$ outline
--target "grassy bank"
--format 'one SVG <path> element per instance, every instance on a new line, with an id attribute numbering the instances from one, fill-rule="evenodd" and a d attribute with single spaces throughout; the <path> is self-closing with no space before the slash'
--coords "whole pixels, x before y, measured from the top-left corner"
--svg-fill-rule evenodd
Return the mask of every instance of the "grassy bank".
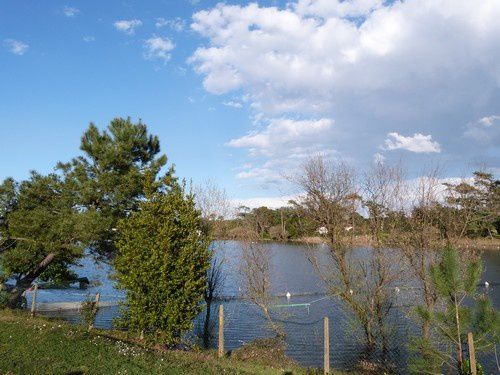
<path id="1" fill-rule="evenodd" d="M 213 351 L 185 351 L 165 350 L 148 346 L 127 338 L 122 332 L 107 330 L 95 330 L 89 333 L 85 329 L 56 320 L 50 320 L 42 318 L 30 318 L 26 313 L 0 310 L 0 374 L 183 374 L 301 374 L 312 373 L 300 368 L 284 358 L 275 355 L 269 362 L 254 357 L 245 361 L 246 353 L 240 353 L 230 358 L 218 359 Z"/>

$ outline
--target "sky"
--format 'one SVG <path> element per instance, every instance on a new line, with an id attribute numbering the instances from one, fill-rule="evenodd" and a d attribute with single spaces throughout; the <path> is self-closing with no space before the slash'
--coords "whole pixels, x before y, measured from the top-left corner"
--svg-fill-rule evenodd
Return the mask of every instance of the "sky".
<path id="1" fill-rule="evenodd" d="M 91 121 L 103 130 L 112 118 L 130 116 L 134 121 L 141 119 L 160 139 L 162 150 L 176 166 L 177 174 L 198 184 L 210 178 L 227 191 L 232 200 L 251 206 L 263 205 L 278 206 L 294 193 L 285 176 L 297 173 L 307 157 L 320 154 L 333 160 L 343 160 L 362 172 L 375 161 L 391 163 L 400 161 L 408 167 L 410 177 L 417 177 L 426 166 L 440 164 L 444 178 L 460 177 L 481 165 L 500 176 L 500 0 L 408 0 L 404 1 L 354 0 L 227 1 L 223 3 L 206 0 L 120 1 L 1 0 L 0 5 L 0 180 L 10 176 L 25 179 L 33 169 L 48 174 L 58 161 L 66 161 L 79 154 L 80 136 Z"/>

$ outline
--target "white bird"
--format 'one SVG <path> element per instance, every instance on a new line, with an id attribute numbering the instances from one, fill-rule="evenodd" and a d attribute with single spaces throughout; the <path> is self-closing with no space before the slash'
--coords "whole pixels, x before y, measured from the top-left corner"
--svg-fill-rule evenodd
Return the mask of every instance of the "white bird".
<path id="1" fill-rule="evenodd" d="M 395 289 L 394 289 L 397 294 L 399 294 L 400 290 L 399 287 L 395 287 Z"/>
<path id="2" fill-rule="evenodd" d="M 489 288 L 489 282 L 485 281 L 484 284 L 485 287 L 488 288 Z"/>
<path id="3" fill-rule="evenodd" d="M 349 292 L 352 296 L 353 294 L 353 290 L 351 289 L 350 288 Z"/>
<path id="4" fill-rule="evenodd" d="M 290 300 L 291 296 L 291 293 L 289 292 L 287 292 L 286 295 L 287 300 Z"/>

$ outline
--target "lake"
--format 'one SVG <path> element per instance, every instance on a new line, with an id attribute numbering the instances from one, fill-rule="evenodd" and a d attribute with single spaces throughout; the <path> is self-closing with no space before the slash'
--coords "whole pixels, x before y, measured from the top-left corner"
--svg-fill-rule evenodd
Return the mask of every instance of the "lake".
<path id="1" fill-rule="evenodd" d="M 337 298 L 328 298 L 325 292 L 325 287 L 307 257 L 307 251 L 315 251 L 321 254 L 328 250 L 327 245 L 316 245 L 312 248 L 302 244 L 276 243 L 264 243 L 271 261 L 273 294 L 277 296 L 276 304 L 285 306 L 274 309 L 274 317 L 283 324 L 286 334 L 287 354 L 303 366 L 323 367 L 323 317 L 328 316 L 330 320 L 331 350 L 331 367 L 342 370 L 354 369 L 363 353 L 362 336 L 353 324 L 348 310 Z M 249 302 L 241 299 L 243 284 L 240 269 L 242 245 L 235 241 L 218 243 L 219 251 L 223 254 L 226 261 L 224 267 L 226 278 L 223 295 L 232 298 L 223 301 L 225 312 L 225 340 L 227 349 L 235 349 L 256 338 L 267 337 L 271 334 L 267 328 L 262 314 Z M 123 299 L 123 293 L 115 288 L 108 275 L 112 271 L 108 265 L 87 258 L 74 270 L 81 276 L 85 276 L 98 285 L 83 290 L 75 289 L 55 290 L 39 290 L 37 302 L 80 302 L 90 294 L 101 293 L 101 300 L 115 302 Z M 398 293 L 394 292 L 395 306 L 389 318 L 393 336 L 390 358 L 400 373 L 405 373 L 408 356 L 406 346 L 408 336 L 415 332 L 415 326 L 408 316 L 415 305 L 417 290 L 403 288 Z M 488 281 L 490 285 L 488 289 L 481 287 L 491 298 L 496 309 L 500 308 L 500 251 L 483 251 L 482 256 L 485 268 L 482 281 Z M 100 309 L 95 326 L 105 328 L 112 327 L 112 320 L 120 312 L 117 306 Z M 488 373 L 497 373 L 494 355 L 488 355 L 480 358 Z M 73 322 L 78 321 L 79 317 L 77 311 L 59 311 L 45 314 L 64 317 Z M 361 248 L 355 250 L 356 256 L 363 257 L 369 250 Z M 197 334 L 201 325 L 201 319 L 196 319 L 193 335 Z M 212 317 L 216 320 L 218 303 L 215 303 Z M 284 296 L 288 291 L 292 295 L 289 301 Z M 216 337 L 212 340 L 215 346 Z"/>

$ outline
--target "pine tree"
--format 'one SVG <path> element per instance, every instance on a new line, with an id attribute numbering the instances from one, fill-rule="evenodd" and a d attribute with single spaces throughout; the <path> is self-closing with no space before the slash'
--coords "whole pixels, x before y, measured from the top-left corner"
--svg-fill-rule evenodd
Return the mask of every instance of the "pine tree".
<path id="1" fill-rule="evenodd" d="M 477 286 L 480 280 L 482 272 L 482 264 L 479 257 L 468 258 L 466 262 L 461 261 L 460 255 L 456 249 L 449 245 L 443 251 L 440 263 L 429 268 L 430 276 L 434 287 L 443 303 L 443 309 L 435 313 L 420 306 L 417 311 L 421 319 L 429 321 L 434 330 L 434 339 L 438 339 L 441 345 L 435 345 L 429 340 L 416 340 L 415 344 L 418 348 L 421 354 L 420 358 L 416 358 L 412 365 L 412 370 L 416 372 L 436 372 L 444 363 L 456 369 L 457 373 L 462 373 L 464 368 L 464 352 L 466 351 L 467 333 L 472 332 L 475 338 L 476 350 L 489 350 L 498 341 L 500 316 L 494 309 L 486 296 L 477 293 Z M 468 300 L 475 303 L 471 306 L 464 303 Z M 450 355 L 451 350 L 454 354 Z"/>
<path id="2" fill-rule="evenodd" d="M 52 174 L 45 176 L 33 172 L 28 180 L 18 183 L 9 178 L 0 185 L 0 267 L 3 273 L 3 278 L 11 278 L 16 280 L 16 284 L 9 297 L 8 303 L 9 307 L 19 307 L 22 301 L 22 293 L 29 287 L 35 279 L 58 281 L 68 279 L 74 276 L 68 269 L 69 265 L 74 264 L 83 254 L 83 243 L 85 243 L 85 233 L 82 229 L 83 223 L 87 218 L 87 213 L 78 212 L 74 195 L 58 174 Z"/>
<path id="3" fill-rule="evenodd" d="M 111 257 L 115 252 L 116 227 L 118 220 L 125 217 L 138 208 L 140 201 L 144 198 L 146 186 L 150 185 L 156 180 L 161 168 L 167 164 L 167 157 L 160 154 L 160 145 L 158 137 L 149 134 L 146 125 L 141 122 L 133 123 L 130 118 L 114 118 L 106 129 L 101 132 L 92 122 L 82 136 L 80 148 L 83 152 L 82 156 L 75 158 L 69 163 L 59 163 L 58 168 L 63 171 L 67 182 L 77 194 L 79 204 L 86 210 L 95 213 L 94 220 L 87 222 L 87 230 L 93 234 L 92 241 L 87 244 L 91 251 L 105 257 Z"/>

